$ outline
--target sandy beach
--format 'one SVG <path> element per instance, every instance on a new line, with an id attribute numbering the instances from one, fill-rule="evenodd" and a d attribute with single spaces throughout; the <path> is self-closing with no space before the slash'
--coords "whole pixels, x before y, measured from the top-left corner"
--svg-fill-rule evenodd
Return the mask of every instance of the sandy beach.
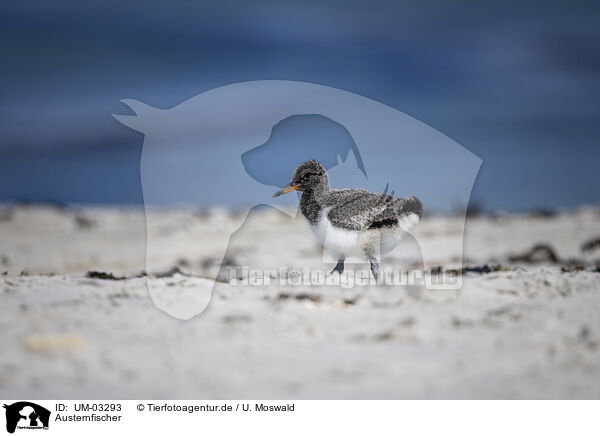
<path id="1" fill-rule="evenodd" d="M 554 214 L 476 216 L 467 218 L 463 263 L 466 268 L 461 290 L 435 291 L 413 286 L 282 286 L 276 281 L 268 285 L 246 286 L 231 280 L 228 266 L 268 269 L 282 266 L 330 269 L 304 220 L 272 209 L 255 211 L 232 237 L 222 264 L 213 239 L 214 229 L 235 226 L 239 216 L 228 210 L 162 210 L 147 220 L 142 210 L 110 208 L 64 208 L 36 206 L 3 206 L 0 210 L 0 319 L 3 351 L 0 356 L 0 396 L 6 398 L 233 398 L 324 399 L 369 398 L 600 398 L 600 317 L 600 242 L 600 210 L 588 208 Z M 460 268 L 460 254 L 448 249 L 446 241 L 463 226 L 459 217 L 429 216 L 417 227 L 415 238 L 437 256 L 440 269 Z M 205 311 L 185 322 L 158 309 L 148 294 L 148 274 L 152 279 L 155 302 L 165 308 L 210 295 L 214 277 L 218 280 Z M 383 266 L 423 268 L 416 239 L 409 237 L 383 259 Z M 165 243 L 148 252 L 156 271 L 146 271 L 146 220 L 153 235 L 164 235 Z M 368 267 L 350 264 L 347 273 Z"/>

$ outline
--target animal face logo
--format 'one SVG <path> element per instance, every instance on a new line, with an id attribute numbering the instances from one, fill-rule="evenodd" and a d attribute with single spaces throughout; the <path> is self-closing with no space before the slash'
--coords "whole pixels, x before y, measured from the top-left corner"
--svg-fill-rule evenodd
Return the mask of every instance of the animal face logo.
<path id="1" fill-rule="evenodd" d="M 50 416 L 51 412 L 43 407 L 31 402 L 22 401 L 8 405 L 4 405 L 6 417 L 6 430 L 10 433 L 14 433 L 17 428 L 22 429 L 48 429 Z"/>
<path id="2" fill-rule="evenodd" d="M 135 115 L 113 115 L 118 121 L 145 135 L 140 167 L 147 228 L 146 272 L 150 294 L 157 307 L 178 318 L 187 319 L 202 312 L 208 306 L 215 281 L 211 279 L 189 291 L 182 288 L 181 297 L 176 303 L 160 294 L 165 282 L 156 274 L 166 269 L 164 254 L 183 244 L 204 247 L 209 243 L 213 257 L 220 262 L 225 257 L 231 235 L 238 231 L 254 206 L 269 206 L 287 213 L 297 205 L 297 197 L 291 195 L 273 198 L 272 193 L 289 183 L 294 169 L 302 162 L 315 159 L 324 166 L 334 187 L 365 188 L 373 192 L 394 192 L 398 196 L 414 195 L 422 201 L 427 211 L 458 209 L 458 225 L 448 237 L 444 249 L 462 256 L 464 219 L 472 187 L 481 163 L 477 156 L 431 127 L 389 106 L 343 90 L 310 83 L 289 81 L 253 81 L 233 84 L 207 91 L 170 109 L 158 109 L 133 100 L 121 100 L 132 109 Z M 167 225 L 156 207 L 166 204 L 235 205 L 238 212 L 235 217 L 216 223 L 209 240 L 191 239 L 183 226 Z M 438 247 L 421 241 L 413 234 L 419 245 L 425 270 L 438 264 Z"/>
<path id="3" fill-rule="evenodd" d="M 352 137 L 344 126 L 320 115 L 292 115 L 273 126 L 271 134 L 265 143 L 243 153 L 241 159 L 246 173 L 256 181 L 267 186 L 282 186 L 288 183 L 292 174 L 299 163 L 309 160 L 317 156 L 326 169 L 330 170 L 340 164 L 340 160 L 345 161 L 352 155 L 356 161 L 353 167 L 362 174 L 357 174 L 360 178 L 365 179 L 367 175 L 361 154 Z"/>

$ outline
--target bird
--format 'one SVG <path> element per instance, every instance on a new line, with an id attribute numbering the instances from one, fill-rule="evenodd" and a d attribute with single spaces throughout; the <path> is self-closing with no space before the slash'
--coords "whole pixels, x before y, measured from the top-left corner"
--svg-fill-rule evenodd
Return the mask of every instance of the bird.
<path id="1" fill-rule="evenodd" d="M 387 186 L 383 193 L 375 193 L 362 189 L 330 189 L 329 177 L 324 166 L 316 160 L 309 160 L 300 164 L 294 171 L 291 182 L 273 194 L 273 198 L 296 190 L 302 192 L 299 203 L 301 213 L 305 217 L 318 240 L 337 257 L 337 263 L 331 273 L 343 273 L 346 256 L 360 256 L 369 262 L 372 275 L 377 282 L 380 276 L 380 262 L 377 258 L 377 244 L 381 244 L 379 253 L 384 254 L 392 250 L 399 242 L 404 232 L 409 231 L 419 223 L 423 215 L 423 205 L 417 197 L 394 198 L 393 192 L 387 194 Z"/>

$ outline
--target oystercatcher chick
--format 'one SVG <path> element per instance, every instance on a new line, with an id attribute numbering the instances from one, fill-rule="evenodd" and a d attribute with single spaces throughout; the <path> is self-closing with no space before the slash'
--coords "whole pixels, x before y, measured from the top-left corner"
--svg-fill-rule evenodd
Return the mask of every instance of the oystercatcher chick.
<path id="1" fill-rule="evenodd" d="M 331 272 L 343 273 L 345 258 L 349 256 L 360 256 L 369 261 L 373 277 L 379 281 L 380 269 L 376 248 L 379 243 L 380 253 L 384 254 L 392 250 L 399 242 L 404 232 L 412 229 L 421 219 L 424 210 L 419 199 L 413 196 L 399 199 L 394 197 L 392 193 L 372 193 L 364 189 L 330 189 L 328 174 L 322 164 L 314 160 L 308 160 L 297 167 L 290 183 L 275 193 L 275 197 L 294 191 L 301 191 L 300 205 L 301 213 L 308 221 L 313 231 L 321 243 L 337 256 L 337 264 Z"/>

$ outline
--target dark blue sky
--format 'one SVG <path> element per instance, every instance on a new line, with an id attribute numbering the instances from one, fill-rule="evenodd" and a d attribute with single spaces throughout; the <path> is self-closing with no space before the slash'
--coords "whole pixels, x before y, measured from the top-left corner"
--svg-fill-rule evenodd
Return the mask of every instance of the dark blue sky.
<path id="1" fill-rule="evenodd" d="M 484 161 L 471 199 L 491 209 L 523 210 L 539 207 L 569 207 L 600 202 L 598 171 L 600 144 L 600 13 L 595 2 L 457 2 L 453 1 L 375 2 L 252 2 L 64 1 L 4 1 L 0 5 L 0 102 L 0 201 L 55 201 L 69 203 L 140 203 L 139 160 L 143 137 L 116 122 L 109 114 L 127 112 L 118 99 L 134 98 L 158 107 L 169 108 L 203 91 L 225 84 L 248 80 L 279 79 L 307 81 L 345 89 L 382 102 L 418 118 L 479 155 Z"/>

